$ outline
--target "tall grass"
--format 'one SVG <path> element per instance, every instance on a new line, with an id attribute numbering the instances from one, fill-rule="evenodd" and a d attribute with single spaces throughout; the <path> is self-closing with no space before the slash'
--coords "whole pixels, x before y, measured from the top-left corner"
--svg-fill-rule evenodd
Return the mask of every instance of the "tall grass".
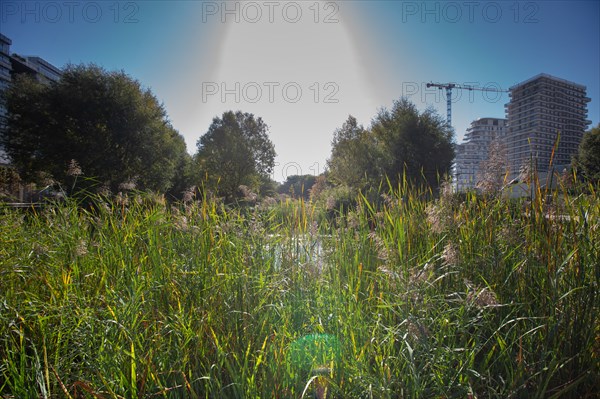
<path id="1" fill-rule="evenodd" d="M 403 186 L 383 193 L 381 202 L 359 196 L 356 207 L 329 218 L 318 205 L 289 199 L 270 206 L 229 208 L 209 198 L 172 207 L 149 195 L 136 194 L 113 202 L 97 196 L 92 206 L 83 207 L 73 200 L 26 213 L 3 209 L 0 225 L 0 395 L 4 398 L 299 398 L 314 394 L 320 380 L 327 380 L 327 397 L 351 398 L 592 397 L 600 390 L 600 299 L 600 199 L 595 191 L 573 197 L 562 190 L 524 202 L 511 202 L 495 197 L 442 195 L 438 200 L 424 200 L 431 194 Z M 314 337 L 334 337 L 337 355 L 299 362 L 292 349 Z"/>

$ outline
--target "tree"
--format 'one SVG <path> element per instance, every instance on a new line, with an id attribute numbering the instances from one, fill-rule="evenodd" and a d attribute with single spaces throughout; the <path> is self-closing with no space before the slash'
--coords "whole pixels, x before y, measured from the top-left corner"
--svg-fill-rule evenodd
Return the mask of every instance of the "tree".
<path id="1" fill-rule="evenodd" d="M 332 153 L 328 163 L 331 180 L 354 189 L 369 190 L 377 190 L 377 186 L 389 179 L 392 185 L 398 184 L 400 178 L 407 178 L 412 184 L 425 184 L 436 188 L 441 177 L 449 172 L 455 154 L 452 129 L 448 128 L 444 120 L 431 108 L 420 114 L 414 105 L 404 98 L 394 102 L 391 110 L 381 109 L 368 130 L 358 125 L 356 119 L 350 116 L 340 129 L 335 131 L 332 146 Z"/>
<path id="2" fill-rule="evenodd" d="M 444 175 L 449 173 L 455 154 L 452 129 L 448 127 L 443 119 L 431 107 L 420 114 L 415 105 L 403 98 L 394 102 L 392 110 L 382 109 L 375 118 L 371 128 L 373 139 L 379 146 L 381 157 L 380 161 L 382 170 L 392 183 L 396 184 L 403 176 L 414 184 L 426 184 L 432 187 L 437 187 L 440 179 Z"/>
<path id="3" fill-rule="evenodd" d="M 585 133 L 579 147 L 577 155 L 574 158 L 573 163 L 575 167 L 582 175 L 585 179 L 595 184 L 600 182 L 600 122 L 598 126 Z"/>
<path id="4" fill-rule="evenodd" d="M 185 141 L 170 124 L 163 107 L 148 89 L 143 89 L 140 83 L 122 72 L 109 72 L 96 65 L 67 66 L 60 81 L 47 85 L 41 84 L 28 77 L 18 76 L 6 92 L 7 126 L 1 133 L 2 143 L 14 166 L 18 168 L 21 176 L 31 181 L 37 172 L 49 173 L 55 181 L 66 182 L 68 165 L 76 159 L 85 176 L 94 178 L 116 190 L 122 182 L 135 181 L 137 188 L 164 192 L 172 186 L 172 182 L 186 155 Z"/>
<path id="5" fill-rule="evenodd" d="M 215 117 L 207 132 L 197 141 L 197 148 L 196 161 L 202 176 L 206 178 L 206 183 L 220 195 L 224 196 L 227 201 L 232 200 L 240 186 L 244 185 L 256 191 L 271 173 L 274 167 L 275 152 L 273 144 L 268 137 L 268 127 L 260 117 L 255 118 L 253 114 L 229 111 L 226 111 L 221 118 Z"/>
<path id="6" fill-rule="evenodd" d="M 337 184 L 341 184 L 356 189 L 363 189 L 371 183 L 380 179 L 382 175 L 379 162 L 380 155 L 372 134 L 361 125 L 358 125 L 356 118 L 350 115 L 341 127 L 334 132 L 331 157 L 328 161 L 329 178 Z"/>

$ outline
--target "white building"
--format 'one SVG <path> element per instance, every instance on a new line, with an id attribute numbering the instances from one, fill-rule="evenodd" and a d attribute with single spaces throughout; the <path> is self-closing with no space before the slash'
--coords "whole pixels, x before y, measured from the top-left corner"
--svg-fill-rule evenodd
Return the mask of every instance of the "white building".
<path id="1" fill-rule="evenodd" d="M 506 132 L 507 120 L 499 118 L 491 118 L 487 117 L 478 119 L 472 122 L 465 135 L 462 143 L 457 146 L 454 169 L 456 186 L 457 191 L 464 191 L 474 189 L 478 181 L 481 162 L 487 160 L 489 151 L 489 147 L 492 142 L 497 139 L 503 139 Z"/>

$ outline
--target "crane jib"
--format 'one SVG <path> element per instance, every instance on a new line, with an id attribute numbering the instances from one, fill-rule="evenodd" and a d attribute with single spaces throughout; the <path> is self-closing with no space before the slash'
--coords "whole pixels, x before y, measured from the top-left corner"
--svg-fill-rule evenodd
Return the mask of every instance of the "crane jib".
<path id="1" fill-rule="evenodd" d="M 490 92 L 508 92 L 509 90 L 502 89 L 497 87 L 492 87 L 488 86 L 484 87 L 480 87 L 467 85 L 463 85 L 454 83 L 447 83 L 443 84 L 437 83 L 427 83 L 426 86 L 428 88 L 432 87 L 436 87 L 441 90 L 442 89 L 446 89 L 447 105 L 447 126 L 451 128 L 452 127 L 451 120 L 451 109 L 452 89 L 456 89 L 467 90 L 471 91 L 476 90 Z"/>

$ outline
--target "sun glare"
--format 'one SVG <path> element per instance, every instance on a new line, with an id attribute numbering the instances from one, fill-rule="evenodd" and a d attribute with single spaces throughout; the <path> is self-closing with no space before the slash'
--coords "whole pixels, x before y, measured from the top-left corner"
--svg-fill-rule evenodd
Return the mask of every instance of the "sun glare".
<path id="1" fill-rule="evenodd" d="M 317 1 L 296 3 L 257 3 L 231 2 L 217 5 L 204 17 L 225 24 L 219 47 L 219 56 L 212 69 L 214 73 L 209 80 L 202 80 L 202 102 L 199 106 L 199 113 L 204 124 L 209 124 L 211 119 L 226 110 L 239 109 L 262 117 L 270 127 L 270 133 L 278 154 L 278 169 L 272 177 L 281 182 L 290 174 L 316 174 L 323 171 L 330 147 L 333 131 L 342 124 L 350 113 L 358 117 L 371 117 L 377 105 L 368 83 L 367 71 L 362 69 L 360 60 L 361 54 L 349 31 L 354 30 L 354 37 L 358 27 L 349 25 L 343 14 L 352 13 L 351 5 Z M 270 8 L 263 4 L 273 4 Z"/>

